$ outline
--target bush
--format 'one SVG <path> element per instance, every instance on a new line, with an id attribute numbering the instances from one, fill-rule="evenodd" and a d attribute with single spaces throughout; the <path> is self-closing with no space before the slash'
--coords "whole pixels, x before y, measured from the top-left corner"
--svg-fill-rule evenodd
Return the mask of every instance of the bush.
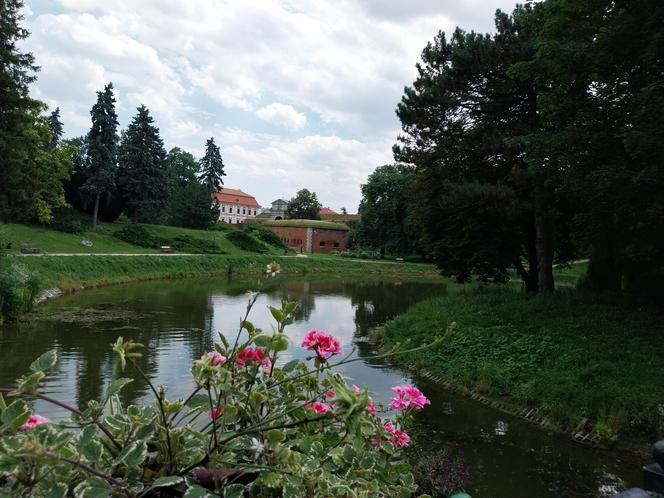
<path id="1" fill-rule="evenodd" d="M 245 232 L 249 233 L 260 240 L 275 247 L 283 249 L 287 246 L 283 242 L 276 234 L 267 228 L 261 225 L 260 223 L 252 221 L 246 224 L 245 228 Z"/>
<path id="2" fill-rule="evenodd" d="M 136 224 L 130 224 L 115 232 L 114 236 L 119 239 L 129 243 L 140 247 L 153 248 L 157 247 L 159 242 L 147 229 L 140 225 Z"/>
<path id="3" fill-rule="evenodd" d="M 88 228 L 90 221 L 89 216 L 70 208 L 56 210 L 53 215 L 53 220 L 50 226 L 52 229 L 67 233 L 78 234 L 85 232 Z"/>
<path id="4" fill-rule="evenodd" d="M 42 355 L 30 365 L 30 372 L 18 380 L 9 403 L 0 398 L 2 476 L 0 494 L 5 496 L 139 496 L 147 498 L 164 496 L 287 497 L 314 496 L 411 496 L 417 487 L 401 452 L 410 439 L 402 427 L 408 425 L 414 412 L 430 401 L 413 386 L 400 386 L 401 395 L 390 403 L 400 402 L 392 419 L 384 420 L 387 409 L 378 414 L 367 389 L 347 385 L 345 378 L 333 370 L 342 351 L 338 339 L 315 330 L 308 333 L 300 346 L 311 352 L 312 359 L 281 362 L 282 357 L 288 358 L 289 342 L 283 330 L 293 319 L 297 303 L 283 301 L 281 307 L 269 309 L 276 322 L 271 333 L 263 333 L 246 319 L 237 338 L 219 334 L 221 342 L 192 364 L 193 389 L 186 401 L 166 398 L 167 389 L 155 386 L 142 368 L 141 345 L 119 337 L 113 346 L 119 372 L 129 371 L 149 387 L 155 398 L 151 404 L 125 406 L 120 397 L 121 391 L 133 378 L 123 377 L 110 382 L 102 397 L 76 409 L 40 393 L 39 383 L 58 363 L 55 349 Z M 73 413 L 72 419 L 62 423 L 53 423 L 32 411 L 25 399 L 38 398 Z M 253 294 L 246 309 L 248 314 L 259 295 Z M 279 272 L 277 263 L 271 263 L 267 271 L 271 274 Z"/>
<path id="5" fill-rule="evenodd" d="M 208 229 L 210 230 L 224 232 L 228 232 L 237 231 L 237 228 L 230 224 L 220 220 L 216 222 Z"/>
<path id="6" fill-rule="evenodd" d="M 162 241 L 162 244 L 166 245 L 170 245 L 173 250 L 181 252 L 204 254 L 206 253 L 215 254 L 224 254 L 225 252 L 221 250 L 217 243 L 207 240 L 197 238 L 187 235 L 180 235 L 166 241 Z"/>
<path id="7" fill-rule="evenodd" d="M 267 252 L 268 250 L 266 246 L 247 233 L 237 230 L 227 234 L 227 238 L 232 244 L 241 249 L 246 251 L 260 253 Z"/>
<path id="8" fill-rule="evenodd" d="M 377 251 L 364 250 L 360 249 L 354 250 L 348 250 L 341 253 L 339 256 L 349 258 L 360 259 L 375 260 L 380 259 L 380 253 Z"/>
<path id="9" fill-rule="evenodd" d="M 35 275 L 24 268 L 17 265 L 0 273 L 0 324 L 5 320 L 10 321 L 14 321 L 22 314 L 31 310 L 39 289 L 38 281 Z"/>

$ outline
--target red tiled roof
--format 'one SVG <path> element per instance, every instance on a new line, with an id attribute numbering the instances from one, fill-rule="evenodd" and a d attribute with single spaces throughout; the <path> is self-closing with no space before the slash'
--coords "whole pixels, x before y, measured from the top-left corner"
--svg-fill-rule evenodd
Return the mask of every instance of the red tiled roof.
<path id="1" fill-rule="evenodd" d="M 331 209 L 327 207 L 324 207 L 320 209 L 320 214 L 323 215 L 331 215 L 338 214 L 338 213 Z"/>
<path id="2" fill-rule="evenodd" d="M 254 197 L 238 189 L 234 189 L 222 187 L 219 192 L 213 194 L 213 196 L 218 202 L 228 204 L 238 204 L 243 206 L 247 206 L 259 208 L 261 207 Z"/>

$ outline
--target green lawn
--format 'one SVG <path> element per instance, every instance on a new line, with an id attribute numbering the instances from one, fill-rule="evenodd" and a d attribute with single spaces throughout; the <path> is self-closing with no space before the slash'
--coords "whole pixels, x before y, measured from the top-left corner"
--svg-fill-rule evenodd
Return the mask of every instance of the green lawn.
<path id="1" fill-rule="evenodd" d="M 629 427 L 652 432 L 657 431 L 657 406 L 664 402 L 664 320 L 661 316 L 628 308 L 616 295 L 592 294 L 568 290 L 549 295 L 529 295 L 507 291 L 478 295 L 459 295 L 432 299 L 419 304 L 387 323 L 384 329 L 384 341 L 387 346 L 410 339 L 414 346 L 431 341 L 455 321 L 458 327 L 443 343 L 427 351 L 405 356 L 405 362 L 457 381 L 464 386 L 517 405 L 543 408 L 564 427 L 572 427 L 585 417 L 609 434 Z"/>

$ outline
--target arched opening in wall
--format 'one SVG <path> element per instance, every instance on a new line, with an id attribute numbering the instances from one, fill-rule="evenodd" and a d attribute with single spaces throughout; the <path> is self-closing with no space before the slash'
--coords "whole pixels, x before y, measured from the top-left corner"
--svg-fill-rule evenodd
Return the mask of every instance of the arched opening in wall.
<path id="1" fill-rule="evenodd" d="M 277 220 L 281 220 L 284 219 L 280 216 L 277 216 L 273 219 Z"/>

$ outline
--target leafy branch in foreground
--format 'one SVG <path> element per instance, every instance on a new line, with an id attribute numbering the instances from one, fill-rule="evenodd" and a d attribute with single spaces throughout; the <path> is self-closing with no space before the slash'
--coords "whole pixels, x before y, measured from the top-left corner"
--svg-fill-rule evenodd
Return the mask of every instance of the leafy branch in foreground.
<path id="1" fill-rule="evenodd" d="M 17 381 L 17 387 L 1 389 L 11 402 L 0 396 L 0 494 L 52 496 L 127 497 L 172 496 L 197 497 L 286 496 L 410 496 L 418 489 L 400 451 L 411 439 L 405 431 L 411 415 L 430 402 L 415 386 L 396 386 L 389 408 L 398 414 L 391 420 L 380 418 L 389 410 L 375 405 L 367 389 L 349 385 L 334 368 L 358 359 L 347 357 L 333 364 L 332 359 L 343 354 L 341 342 L 323 331 L 311 330 L 300 345 L 313 354 L 306 361 L 294 360 L 283 363 L 280 356 L 290 348 L 285 329 L 292 322 L 297 303 L 285 302 L 269 309 L 276 323 L 271 334 L 258 329 L 248 319 L 258 295 L 252 293 L 232 344 L 222 333 L 214 349 L 192 364 L 193 390 L 184 400 L 169 400 L 163 387 L 154 385 L 137 363 L 143 345 L 120 338 L 112 345 L 120 371 L 131 371 L 146 381 L 155 399 L 153 404 L 124 406 L 119 392 L 132 380 L 123 376 L 111 382 L 101 401 L 91 400 L 84 409 L 73 407 L 38 392 L 38 387 L 58 359 L 54 350 L 43 355 L 31 365 L 30 372 Z M 71 420 L 53 423 L 31 411 L 24 398 L 39 398 L 71 412 Z M 275 276 L 280 270 L 275 262 L 266 269 L 267 276 Z M 400 354 L 396 348 L 385 355 Z"/>

